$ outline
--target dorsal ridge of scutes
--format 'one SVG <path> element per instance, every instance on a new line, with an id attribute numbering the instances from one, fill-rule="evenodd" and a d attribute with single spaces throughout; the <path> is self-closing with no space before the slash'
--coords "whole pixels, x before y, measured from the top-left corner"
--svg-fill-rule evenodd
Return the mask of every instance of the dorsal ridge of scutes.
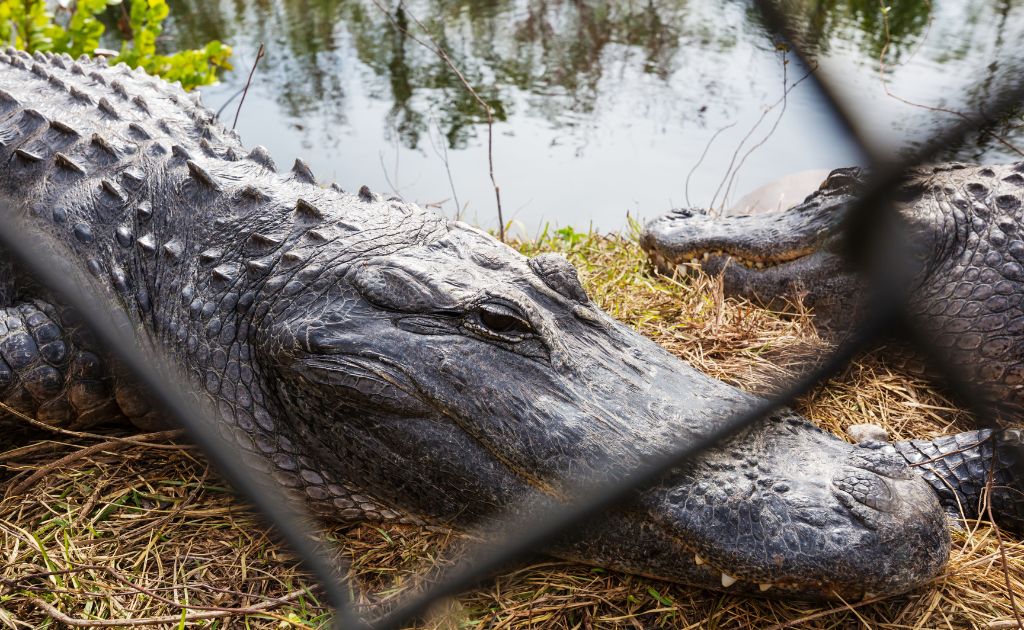
<path id="1" fill-rule="evenodd" d="M 291 171 L 293 179 L 307 184 L 316 185 L 316 180 L 308 164 L 299 157 L 295 161 Z"/>
<path id="2" fill-rule="evenodd" d="M 251 150 L 246 157 L 248 159 L 261 165 L 265 168 L 276 173 L 277 169 L 276 166 L 268 150 L 263 145 L 256 145 Z"/>
<path id="3" fill-rule="evenodd" d="M 324 219 L 324 214 L 317 206 L 303 198 L 299 198 L 296 202 L 295 212 L 300 217 L 310 220 L 319 221 Z"/>
<path id="4" fill-rule="evenodd" d="M 211 173 L 193 160 L 187 160 L 186 164 L 193 179 L 207 187 L 218 192 L 222 189 L 219 183 Z"/>
<path id="5" fill-rule="evenodd" d="M 74 59 L 64 54 L 30 55 L 10 47 L 0 50 L 0 61 L 5 67 L 7 81 L 0 93 L 0 110 L 6 113 L 36 107 L 47 114 L 50 129 L 65 136 L 49 152 L 26 146 L 21 160 L 31 160 L 38 156 L 66 172 L 99 173 L 111 167 L 109 162 L 92 163 L 94 152 L 88 153 L 66 143 L 81 137 L 117 161 L 127 159 L 148 144 L 147 154 L 154 156 L 170 153 L 187 163 L 190 177 L 206 187 L 220 190 L 225 181 L 218 182 L 216 162 L 241 160 L 244 156 L 270 170 L 274 170 L 274 163 L 265 147 L 255 147 L 251 152 L 242 146 L 237 134 L 217 122 L 212 112 L 203 105 L 197 93 L 187 93 L 179 87 L 122 64 L 112 65 L 84 56 Z M 81 105 L 94 107 L 91 112 Z"/>

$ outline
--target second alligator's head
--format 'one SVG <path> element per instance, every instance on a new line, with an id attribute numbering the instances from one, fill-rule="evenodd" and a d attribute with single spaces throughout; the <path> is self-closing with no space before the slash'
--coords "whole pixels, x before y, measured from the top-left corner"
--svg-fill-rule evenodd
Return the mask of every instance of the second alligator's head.
<path id="1" fill-rule="evenodd" d="M 778 308 L 798 301 L 813 309 L 824 328 L 847 329 L 852 322 L 856 295 L 863 285 L 844 257 L 843 229 L 848 210 L 864 187 L 867 173 L 856 167 L 833 170 L 820 187 L 801 203 L 785 210 L 735 216 L 712 216 L 702 209 L 677 209 L 648 223 L 642 233 L 641 244 L 660 272 L 669 274 L 697 267 L 712 275 L 721 274 L 726 292 Z"/>

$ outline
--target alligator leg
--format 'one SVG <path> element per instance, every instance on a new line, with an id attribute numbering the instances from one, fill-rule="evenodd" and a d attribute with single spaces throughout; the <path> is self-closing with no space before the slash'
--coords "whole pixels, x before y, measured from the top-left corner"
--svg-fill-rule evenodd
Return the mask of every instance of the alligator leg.
<path id="1" fill-rule="evenodd" d="M 986 486 L 991 475 L 992 483 L 988 500 L 991 504 L 992 518 L 1002 527 L 1011 531 L 1024 532 L 1024 484 L 1020 483 L 1019 450 L 1024 443 L 1024 431 L 1013 429 L 996 433 L 985 429 L 940 437 L 933 440 L 912 440 L 893 443 L 896 449 L 933 487 L 948 512 L 968 518 L 988 517 L 983 502 Z"/>
<path id="2" fill-rule="evenodd" d="M 28 416 L 40 422 L 57 427 L 83 428 L 124 417 L 115 399 L 112 376 L 97 354 L 83 347 L 77 334 L 69 334 L 61 324 L 55 307 L 34 299 L 0 309 L 0 407 L 8 413 L 0 414 L 0 432 L 4 433 L 27 424 L 18 416 Z"/>

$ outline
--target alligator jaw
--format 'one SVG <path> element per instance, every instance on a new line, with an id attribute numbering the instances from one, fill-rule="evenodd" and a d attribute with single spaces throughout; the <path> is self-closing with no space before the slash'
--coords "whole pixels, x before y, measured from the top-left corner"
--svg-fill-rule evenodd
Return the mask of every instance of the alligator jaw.
<path id="1" fill-rule="evenodd" d="M 637 505 L 621 509 L 593 524 L 557 552 L 574 559 L 727 592 L 776 597 L 858 600 L 872 593 L 895 593 L 913 589 L 939 572 L 947 559 L 950 543 L 947 523 L 933 492 L 890 448 L 879 445 L 852 446 L 816 429 L 786 411 L 705 454 L 642 494 Z M 612 558 L 600 555 L 610 548 L 617 550 Z"/>
<path id="2" fill-rule="evenodd" d="M 847 210 L 864 183 L 860 169 L 840 169 L 832 172 L 820 188 L 803 202 L 785 210 L 752 215 L 713 217 L 699 209 L 677 209 L 648 223 L 641 237 L 641 244 L 657 268 L 665 274 L 686 273 L 699 269 L 709 274 L 722 277 L 726 292 L 778 308 L 797 301 L 814 308 L 820 324 L 827 328 L 846 328 L 860 283 L 842 256 L 842 230 Z"/>

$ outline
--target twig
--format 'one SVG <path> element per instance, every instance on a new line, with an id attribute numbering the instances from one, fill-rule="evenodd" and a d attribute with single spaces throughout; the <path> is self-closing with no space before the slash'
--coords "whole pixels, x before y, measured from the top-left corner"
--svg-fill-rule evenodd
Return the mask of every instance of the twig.
<path id="1" fill-rule="evenodd" d="M 238 105 L 232 126 L 232 130 L 234 130 L 237 124 L 241 109 L 244 103 L 246 97 L 258 63 L 265 53 L 264 44 L 261 42 L 249 74 Z"/>
<path id="2" fill-rule="evenodd" d="M 907 105 L 935 112 L 944 113 L 956 116 L 965 121 L 971 120 L 967 115 L 960 111 L 943 107 L 928 105 L 912 101 L 892 92 L 886 79 L 886 65 L 885 58 L 892 41 L 889 22 L 889 9 L 885 4 L 884 0 L 879 0 L 880 11 L 882 15 L 882 21 L 885 40 L 879 55 L 879 75 L 881 84 L 886 95 Z M 989 136 L 1016 154 L 1024 156 L 1024 152 L 1001 135 L 989 130 L 979 128 L 978 130 L 981 134 Z M 932 21 L 929 17 L 928 29 L 921 41 L 922 45 L 930 32 Z M 911 56 L 917 53 L 916 49 Z"/>
<path id="3" fill-rule="evenodd" d="M 411 11 L 409 15 L 422 31 L 429 43 L 412 34 L 395 19 L 378 0 L 372 1 L 398 31 L 432 52 L 442 60 L 456 76 L 470 94 L 487 115 L 488 139 L 488 155 L 489 175 L 495 194 L 499 226 L 499 240 L 505 242 L 505 227 L 499 187 L 494 174 L 493 145 L 493 111 L 490 105 L 482 99 L 453 61 L 443 47 L 438 44 L 430 34 L 428 29 Z"/>
<path id="4" fill-rule="evenodd" d="M 685 181 L 684 194 L 687 206 L 693 207 L 689 196 L 689 184 L 692 176 L 702 163 L 714 142 L 721 133 L 735 126 L 738 122 L 733 122 L 718 129 L 707 142 L 703 151 L 698 160 L 693 166 L 688 173 Z"/>
<path id="5" fill-rule="evenodd" d="M 843 603 L 846 605 L 823 610 L 768 627 L 766 630 L 781 630 L 841 612 L 852 611 L 857 608 L 876 603 L 896 597 L 890 594 L 885 594 L 862 600 L 852 604 Z"/>
<path id="6" fill-rule="evenodd" d="M 384 154 L 383 150 L 379 150 L 379 160 L 385 180 L 392 191 L 395 195 L 402 196 L 398 189 L 389 176 L 387 168 L 384 162 Z M 396 167 L 396 180 L 397 178 L 397 165 Z M 396 158 L 396 165 L 397 163 L 397 156 Z"/>
<path id="7" fill-rule="evenodd" d="M 26 479 L 10 489 L 7 495 L 12 496 L 21 494 L 50 472 L 80 459 L 101 451 L 124 446 L 125 442 L 121 440 L 109 440 L 80 449 L 39 468 Z M 181 432 L 178 429 L 146 434 L 139 436 L 140 439 L 167 439 L 179 436 Z"/>
<path id="8" fill-rule="evenodd" d="M 730 179 L 730 175 L 734 175 L 734 170 L 739 168 L 736 164 L 739 152 L 765 119 L 769 113 L 781 104 L 785 103 L 789 92 L 809 77 L 816 70 L 816 66 L 809 69 L 805 75 L 788 87 L 783 83 L 784 90 L 781 97 L 765 109 L 736 147 L 731 160 L 723 177 L 708 207 L 713 210 L 719 194 L 724 186 Z M 740 165 L 752 151 L 759 147 L 771 136 L 778 124 L 778 121 L 764 138 L 752 147 L 741 159 Z M 786 73 L 787 62 L 783 53 L 783 65 L 784 77 Z"/>
<path id="9" fill-rule="evenodd" d="M 784 91 L 782 97 L 782 107 L 778 116 L 773 125 L 763 138 L 747 150 L 736 166 L 731 175 L 723 197 L 723 206 L 726 204 L 736 176 L 744 164 L 747 158 L 756 150 L 765 144 L 775 133 L 786 111 L 788 103 L 787 97 L 789 92 L 796 87 L 806 79 L 816 70 L 816 66 L 808 70 L 806 74 L 795 82 L 788 89 L 785 87 L 788 65 L 784 58 L 783 67 L 783 81 Z M 778 105 L 777 101 L 772 107 Z"/>
<path id="10" fill-rule="evenodd" d="M 442 160 L 446 170 L 448 180 L 456 208 L 455 219 L 460 221 L 462 211 L 455 187 L 452 173 L 450 167 L 445 137 L 438 122 L 434 120 L 434 125 L 438 132 L 440 138 L 440 142 L 436 144 L 433 139 L 433 134 L 428 132 L 428 139 L 431 143 L 436 155 Z M 442 150 L 438 151 L 437 144 L 440 144 Z"/>
<path id="11" fill-rule="evenodd" d="M 1024 630 L 1024 626 L 1012 586 L 1004 544 L 1000 528 L 993 517 L 991 491 L 994 480 L 997 457 L 998 439 L 993 436 L 992 443 L 992 452 L 991 461 L 986 481 L 983 497 L 988 518 L 995 534 L 1001 559 L 1001 567 L 1009 601 L 1018 630 Z"/>
<path id="12" fill-rule="evenodd" d="M 145 443 L 139 439 L 145 436 L 124 437 L 108 436 L 87 432 L 70 430 L 44 423 L 0 401 L 0 410 L 15 416 L 33 427 L 61 435 L 78 438 L 93 439 L 122 442 L 144 447 L 171 450 L 180 450 L 184 447 L 178 445 Z M 25 453 L 28 446 L 1 453 L 0 461 Z M 179 435 L 184 435 L 184 430 L 178 430 Z"/>
<path id="13" fill-rule="evenodd" d="M 234 101 L 237 98 L 245 91 L 245 86 L 237 90 L 227 99 L 223 103 L 217 111 L 214 116 L 215 119 L 219 120 L 221 115 L 230 103 Z"/>

